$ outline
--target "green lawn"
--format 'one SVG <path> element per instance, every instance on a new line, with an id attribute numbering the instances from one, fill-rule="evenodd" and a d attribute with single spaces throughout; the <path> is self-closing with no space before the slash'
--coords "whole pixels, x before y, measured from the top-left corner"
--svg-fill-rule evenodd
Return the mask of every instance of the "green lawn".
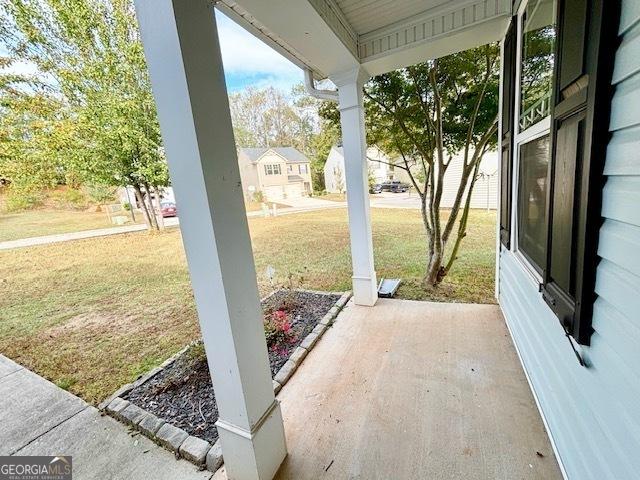
<path id="1" fill-rule="evenodd" d="M 346 194 L 334 193 L 326 193 L 321 195 L 315 196 L 315 198 L 332 201 L 341 202 L 346 202 Z"/>
<path id="2" fill-rule="evenodd" d="M 32 237 L 111 227 L 116 226 L 109 221 L 106 212 L 94 212 L 52 209 L 35 209 L 12 213 L 0 213 L 0 242 Z M 245 202 L 246 212 L 258 211 L 262 209 L 262 202 Z M 141 211 L 136 211 L 136 223 L 142 223 L 143 219 Z M 130 213 L 124 211 L 117 214 L 127 216 L 129 220 L 127 224 L 131 223 Z M 277 208 L 287 208 L 287 205 L 276 203 Z M 272 208 L 273 203 L 269 201 L 268 206 Z"/>
<path id="3" fill-rule="evenodd" d="M 81 211 L 36 209 L 13 213 L 0 213 L 0 241 L 6 241 L 38 236 L 64 233 L 101 228 L 113 227 L 105 212 L 91 212 Z"/>
<path id="4" fill-rule="evenodd" d="M 95 404 L 140 373 L 158 364 L 200 335 L 179 231 L 175 229 L 158 234 L 135 233 L 0 252 L 0 352 Z M 445 283 L 434 293 L 427 293 L 420 287 L 425 251 L 424 236 L 418 212 L 411 210 L 372 209 L 376 269 L 379 276 L 404 278 L 398 295 L 404 298 L 475 302 L 493 302 L 495 215 L 477 211 L 471 214 L 469 231 L 459 259 Z M 302 274 L 301 287 L 331 290 L 349 290 L 351 273 L 346 210 L 336 209 L 270 218 L 253 218 L 249 220 L 261 293 L 266 294 L 271 288 L 263 273 L 268 265 L 274 266 L 281 282 L 289 272 Z"/>
<path id="5" fill-rule="evenodd" d="M 280 204 L 281 203 L 267 202 L 245 201 L 245 208 L 247 212 L 259 211 L 262 210 L 262 203 L 266 203 L 270 209 L 275 204 L 278 209 L 283 208 L 288 208 L 288 205 Z"/>

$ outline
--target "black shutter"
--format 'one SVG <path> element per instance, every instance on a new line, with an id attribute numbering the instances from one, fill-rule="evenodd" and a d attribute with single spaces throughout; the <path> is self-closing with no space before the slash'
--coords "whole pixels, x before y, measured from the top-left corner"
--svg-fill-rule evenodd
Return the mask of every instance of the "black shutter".
<path id="1" fill-rule="evenodd" d="M 612 94 L 611 79 L 616 44 L 619 15 L 619 0 L 558 0 L 557 19 L 557 37 L 555 63 L 555 83 L 552 110 L 551 140 L 552 152 L 550 171 L 548 248 L 546 268 L 544 274 L 543 297 L 560 320 L 567 333 L 579 343 L 588 345 L 592 331 L 591 321 L 595 290 L 598 233 L 602 222 L 600 213 L 603 182 L 603 170 L 608 138 L 609 114 Z"/>
<path id="2" fill-rule="evenodd" d="M 510 248 L 511 224 L 512 182 L 512 158 L 514 109 L 515 87 L 516 53 L 516 23 L 515 19 L 511 23 L 505 36 L 504 43 L 502 90 L 501 137 L 501 167 L 500 218 L 500 241 L 506 248 Z"/>

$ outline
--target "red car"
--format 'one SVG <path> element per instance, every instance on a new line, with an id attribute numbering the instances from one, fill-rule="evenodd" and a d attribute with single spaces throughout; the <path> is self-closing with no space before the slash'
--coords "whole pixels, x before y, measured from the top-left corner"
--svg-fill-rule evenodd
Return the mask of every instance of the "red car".
<path id="1" fill-rule="evenodd" d="M 177 208 L 175 203 L 171 202 L 162 202 L 161 205 L 161 213 L 164 218 L 169 217 L 176 217 L 177 215 Z"/>

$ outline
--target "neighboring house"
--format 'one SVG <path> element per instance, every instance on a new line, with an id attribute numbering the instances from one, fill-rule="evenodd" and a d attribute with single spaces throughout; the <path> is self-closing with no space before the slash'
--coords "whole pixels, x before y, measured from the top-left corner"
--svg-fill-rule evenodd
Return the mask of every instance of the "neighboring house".
<path id="1" fill-rule="evenodd" d="M 342 146 L 333 146 L 330 151 L 324 166 L 325 190 L 331 193 L 342 193 L 346 190 L 345 179 L 345 166 Z M 369 174 L 375 179 L 375 183 L 381 183 L 385 181 L 394 179 L 394 172 L 388 164 L 392 161 L 380 150 L 376 147 L 368 147 L 367 152 Z"/>
<path id="2" fill-rule="evenodd" d="M 498 203 L 498 157 L 497 152 L 487 152 L 483 157 L 480 164 L 478 176 L 471 197 L 470 208 L 477 209 L 489 209 L 493 210 L 497 209 Z M 464 160 L 462 155 L 458 155 L 453 157 L 446 171 L 443 186 L 443 193 L 440 205 L 443 208 L 450 208 L 453 206 L 462 174 Z"/>
<path id="3" fill-rule="evenodd" d="M 312 191 L 312 185 L 310 165 L 310 160 L 295 148 L 291 147 L 274 147 L 270 148 L 241 148 L 238 152 L 238 159 L 244 195 L 249 199 L 253 199 L 258 192 L 262 192 L 264 200 L 273 202 L 290 198 L 297 198 L 309 195 Z"/>
<path id="4" fill-rule="evenodd" d="M 474 187 L 471 200 L 471 208 L 486 209 L 496 209 L 498 197 L 498 161 L 497 152 L 489 152 L 482 158 L 478 179 Z M 393 161 L 383 152 L 374 146 L 367 149 L 369 175 L 373 178 L 375 183 L 381 183 L 390 180 L 398 180 L 411 184 L 410 177 L 404 169 L 390 166 L 390 162 L 402 165 L 400 158 Z M 325 188 L 330 193 L 343 193 L 346 189 L 344 178 L 344 161 L 343 150 L 341 146 L 333 146 L 330 151 L 324 168 Z M 441 201 L 440 208 L 452 208 L 462 173 L 463 161 L 462 155 L 453 157 L 445 175 L 444 189 Z M 413 166 L 411 170 L 415 173 L 417 166 Z"/>

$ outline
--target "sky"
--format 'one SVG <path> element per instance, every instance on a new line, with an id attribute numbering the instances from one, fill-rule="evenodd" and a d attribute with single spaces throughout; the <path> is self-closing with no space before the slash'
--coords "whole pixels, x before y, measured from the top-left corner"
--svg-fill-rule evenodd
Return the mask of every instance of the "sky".
<path id="1" fill-rule="evenodd" d="M 289 93 L 293 86 L 303 81 L 303 71 L 267 45 L 239 26 L 233 21 L 217 10 L 216 15 L 222 55 L 228 91 L 231 93 L 240 91 L 248 87 L 263 88 L 272 86 Z M 11 72 L 23 74 L 32 74 L 36 72 L 36 68 L 32 65 L 20 62 L 11 66 Z M 0 56 L 8 55 L 6 49 L 0 41 Z"/>
<path id="2" fill-rule="evenodd" d="M 257 88 L 273 86 L 288 93 L 294 85 L 303 82 L 303 74 L 302 70 L 264 43 L 245 30 L 223 14 L 216 10 L 216 16 L 227 85 L 229 92 L 236 92 L 250 86 Z"/>

